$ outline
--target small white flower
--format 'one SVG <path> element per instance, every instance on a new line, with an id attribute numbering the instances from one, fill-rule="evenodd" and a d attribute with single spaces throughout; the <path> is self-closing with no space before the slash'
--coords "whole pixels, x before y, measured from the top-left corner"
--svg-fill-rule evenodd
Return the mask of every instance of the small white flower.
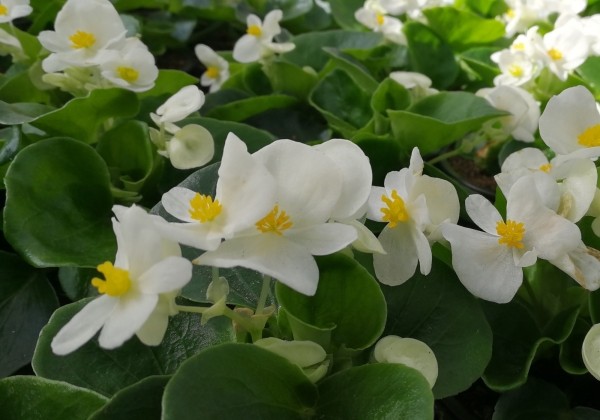
<path id="1" fill-rule="evenodd" d="M 166 131 L 173 135 L 167 139 L 164 150 L 159 149 L 158 153 L 168 158 L 174 167 L 182 170 L 196 168 L 207 164 L 214 157 L 214 140 L 211 133 L 205 128 L 196 124 L 188 124 L 181 128 L 171 124 L 165 125 Z"/>
<path id="2" fill-rule="evenodd" d="M 16 19 L 29 15 L 33 11 L 29 0 L 0 0 L 0 23 L 4 23 L 11 22 Z"/>
<path id="3" fill-rule="evenodd" d="M 399 84 L 403 86 L 413 94 L 413 99 L 418 99 L 435 94 L 439 92 L 437 89 L 431 88 L 432 82 L 430 78 L 423 74 L 417 72 L 395 71 L 390 73 L 389 77 Z"/>
<path id="4" fill-rule="evenodd" d="M 98 266 L 98 270 L 104 275 L 105 279 L 93 278 L 92 283 L 102 295 L 89 303 L 64 326 L 53 339 L 51 344 L 54 354 L 64 355 L 72 352 L 87 342 L 100 330 L 99 343 L 102 348 L 112 349 L 120 346 L 135 334 L 145 345 L 157 345 L 161 342 L 167 327 L 169 316 L 177 312 L 173 307 L 175 297 L 181 288 L 190 281 L 192 274 L 192 264 L 181 256 L 179 245 L 163 238 L 156 229 L 156 224 L 165 223 L 161 218 L 149 215 L 139 207 L 133 206 L 129 208 L 116 205 L 113 209 L 117 218 L 113 220 L 113 227 L 117 240 L 118 248 L 114 263 L 106 262 Z"/>
<path id="5" fill-rule="evenodd" d="M 157 109 L 155 114 L 151 114 L 152 120 L 158 125 L 165 123 L 175 123 L 187 117 L 201 108 L 205 100 L 205 95 L 196 85 L 190 85 L 182 88 L 176 93 L 170 97 Z"/>
<path id="6" fill-rule="evenodd" d="M 400 20 L 376 9 L 367 7 L 362 7 L 355 12 L 355 19 L 362 24 L 375 32 L 379 32 L 383 34 L 385 38 L 395 43 L 405 45 L 407 41 L 402 30 L 403 25 Z"/>
<path id="7" fill-rule="evenodd" d="M 116 86 L 129 90 L 137 92 L 145 91 L 152 88 L 158 76 L 158 69 L 155 63 L 154 57 L 148 50 L 145 44 L 137 38 L 134 37 L 126 39 L 119 50 L 107 50 L 100 54 L 98 58 L 101 74 L 104 78 Z"/>
<path id="8" fill-rule="evenodd" d="M 229 63 L 208 46 L 203 44 L 198 44 L 194 50 L 199 61 L 206 67 L 206 71 L 202 74 L 200 82 L 202 86 L 209 87 L 209 92 L 214 92 L 220 89 L 221 85 L 229 78 Z"/>
<path id="9" fill-rule="evenodd" d="M 494 78 L 494 85 L 498 86 L 502 85 L 521 86 L 534 79 L 539 74 L 540 68 L 539 63 L 524 52 L 515 52 L 508 49 L 492 54 L 491 59 L 498 64 L 502 73 Z"/>
<path id="10" fill-rule="evenodd" d="M 588 57 L 590 53 L 590 41 L 583 31 L 581 26 L 572 20 L 570 23 L 559 27 L 544 35 L 540 47 L 540 53 L 544 59 L 546 67 L 560 79 L 563 80 L 567 79 L 569 72 L 580 66 Z"/>

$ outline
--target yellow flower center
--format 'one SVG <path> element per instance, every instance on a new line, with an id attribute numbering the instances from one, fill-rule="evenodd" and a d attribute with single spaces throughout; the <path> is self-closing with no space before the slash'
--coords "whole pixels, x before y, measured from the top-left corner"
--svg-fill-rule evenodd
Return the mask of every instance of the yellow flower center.
<path id="1" fill-rule="evenodd" d="M 269 213 L 255 224 L 258 230 L 263 233 L 267 233 L 271 232 L 282 236 L 282 232 L 290 228 L 293 224 L 288 216 L 285 211 L 279 211 L 278 205 L 275 205 L 271 212 Z"/>
<path id="2" fill-rule="evenodd" d="M 128 271 L 120 268 L 114 267 L 111 262 L 107 261 L 97 266 L 97 270 L 103 274 L 104 274 L 105 280 L 96 277 L 91 280 L 91 284 L 98 289 L 98 293 L 106 294 L 113 297 L 120 296 L 128 292 L 131 287 L 131 282 Z"/>
<path id="3" fill-rule="evenodd" d="M 512 19 L 513 18 L 516 16 L 516 11 L 515 13 L 514 9 L 509 9 L 506 11 L 506 15 L 507 17 Z"/>
<path id="4" fill-rule="evenodd" d="M 547 164 L 542 164 L 539 168 L 539 170 L 544 172 L 549 173 L 552 168 L 552 165 L 549 163 L 545 163 Z"/>
<path id="5" fill-rule="evenodd" d="M 510 65 L 508 69 L 509 73 L 514 77 L 520 77 L 523 75 L 524 71 L 522 67 L 518 65 L 514 64 L 512 65 Z"/>
<path id="6" fill-rule="evenodd" d="M 189 214 L 192 219 L 200 221 L 202 223 L 213 220 L 221 213 L 222 207 L 218 200 L 213 201 L 212 197 L 196 193 L 194 197 L 189 201 L 190 207 Z"/>
<path id="7" fill-rule="evenodd" d="M 220 71 L 218 67 L 214 66 L 209 66 L 208 68 L 207 66 L 206 73 L 205 71 L 206 76 L 212 79 L 216 79 L 219 77 Z"/>
<path id="8" fill-rule="evenodd" d="M 116 70 L 120 78 L 128 82 L 129 83 L 134 83 L 139 77 L 139 72 L 135 69 L 131 67 L 123 66 L 119 66 Z"/>
<path id="9" fill-rule="evenodd" d="M 250 25 L 247 29 L 247 34 L 258 37 L 261 36 L 262 32 L 262 30 L 260 26 L 256 25 Z"/>
<path id="10" fill-rule="evenodd" d="M 6 6 L 2 5 L 0 5 L 0 15 L 4 16 L 8 15 L 8 8 Z"/>
<path id="11" fill-rule="evenodd" d="M 69 39 L 72 43 L 71 47 L 74 49 L 88 48 L 91 47 L 95 44 L 96 40 L 95 36 L 91 33 L 79 30 L 69 37 Z"/>
<path id="12" fill-rule="evenodd" d="M 546 52 L 548 53 L 548 54 L 551 59 L 555 61 L 561 60 L 563 57 L 563 56 L 562 52 L 554 48 L 552 48 Z"/>
<path id="13" fill-rule="evenodd" d="M 524 51 L 525 49 L 525 45 L 523 42 L 519 42 L 517 43 L 513 43 L 512 48 L 513 50 L 518 51 Z"/>
<path id="14" fill-rule="evenodd" d="M 410 216 L 406 208 L 405 203 L 402 198 L 398 195 L 397 191 L 394 189 L 391 194 L 391 198 L 386 195 L 385 194 L 381 196 L 381 199 L 387 206 L 380 209 L 383 215 L 382 219 L 387 222 L 389 227 L 393 228 L 397 226 L 398 222 L 403 222 L 408 220 Z"/>
<path id="15" fill-rule="evenodd" d="M 502 221 L 498 221 L 496 227 L 497 234 L 499 235 L 498 243 L 500 244 L 519 249 L 522 249 L 524 246 L 522 242 L 525 232 L 524 223 L 518 222 L 511 220 L 507 220 L 506 223 Z"/>
<path id="16" fill-rule="evenodd" d="M 578 143 L 583 146 L 588 147 L 593 147 L 600 146 L 600 124 L 596 124 L 596 125 L 589 127 L 582 133 L 578 137 Z"/>
<path id="17" fill-rule="evenodd" d="M 384 24 L 385 20 L 385 15 L 381 13 L 377 12 L 379 13 L 376 13 L 376 23 L 380 26 L 382 26 Z"/>

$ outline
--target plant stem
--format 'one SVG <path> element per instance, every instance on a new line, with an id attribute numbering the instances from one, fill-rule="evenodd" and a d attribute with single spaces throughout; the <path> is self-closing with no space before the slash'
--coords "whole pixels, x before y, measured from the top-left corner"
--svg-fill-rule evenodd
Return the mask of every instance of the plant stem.
<path id="1" fill-rule="evenodd" d="M 175 305 L 175 306 L 178 311 L 185 312 L 197 313 L 201 314 L 205 312 L 210 307 L 191 306 Z"/>
<path id="2" fill-rule="evenodd" d="M 270 289 L 272 277 L 268 276 L 263 274 L 263 282 L 262 286 L 261 293 L 258 300 L 256 309 L 255 314 L 262 314 L 266 304 L 267 299 L 270 293 Z"/>

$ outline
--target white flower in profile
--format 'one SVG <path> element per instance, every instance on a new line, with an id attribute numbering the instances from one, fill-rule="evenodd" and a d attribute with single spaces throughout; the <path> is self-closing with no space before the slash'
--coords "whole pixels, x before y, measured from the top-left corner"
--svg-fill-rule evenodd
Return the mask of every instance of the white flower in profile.
<path id="1" fill-rule="evenodd" d="M 289 42 L 285 43 L 278 43 L 273 41 L 274 37 L 282 32 L 279 23 L 283 16 L 282 11 L 278 9 L 269 11 L 262 22 L 259 17 L 253 14 L 249 14 L 247 18 L 247 33 L 240 38 L 235 44 L 233 50 L 233 58 L 239 62 L 244 63 L 254 62 L 267 57 L 275 53 L 284 53 L 294 49 L 295 45 Z"/>
<path id="2" fill-rule="evenodd" d="M 339 251 L 357 239 L 357 230 L 348 224 L 329 221 L 335 212 L 344 213 L 343 208 L 338 207 L 344 186 L 344 175 L 326 153 L 301 143 L 290 140 L 278 140 L 255 153 L 253 157 L 265 166 L 276 182 L 276 194 L 269 210 L 254 221 L 254 226 L 221 243 L 218 249 L 201 254 L 193 263 L 226 268 L 241 266 L 255 270 L 272 277 L 305 295 L 314 295 L 318 286 L 319 272 L 313 255 L 326 255 Z M 352 199 L 343 199 L 348 208 L 355 207 Z"/>
<path id="3" fill-rule="evenodd" d="M 180 289 L 190 281 L 192 274 L 192 264 L 181 256 L 179 245 L 162 237 L 154 225 L 166 222 L 159 217 L 150 215 L 136 205 L 129 208 L 114 206 L 113 228 L 117 239 L 118 248 L 114 264 L 108 261 L 99 265 L 98 269 L 105 278 L 92 278 L 92 285 L 96 287 L 101 295 L 90 302 L 65 325 L 52 340 L 51 346 L 54 353 L 60 355 L 68 354 L 80 347 L 89 340 L 100 330 L 99 343 L 102 348 L 111 349 L 118 347 L 135 334 L 145 345 L 158 345 L 162 340 L 168 324 L 168 317 L 175 314 L 174 299 Z"/>
<path id="4" fill-rule="evenodd" d="M 13 56 L 13 60 L 18 61 L 25 59 L 27 56 L 24 51 L 19 40 L 15 37 L 4 30 L 0 28 L 0 55 L 5 55 L 9 54 Z"/>
<path id="5" fill-rule="evenodd" d="M 431 79 L 422 73 L 403 71 L 395 71 L 390 73 L 389 77 L 393 80 L 407 89 L 411 94 L 414 101 L 440 92 L 437 89 L 431 88 L 432 83 Z"/>
<path id="6" fill-rule="evenodd" d="M 157 108 L 156 113 L 151 113 L 150 115 L 153 121 L 158 125 L 166 123 L 175 123 L 187 117 L 194 112 L 198 111 L 204 103 L 205 99 L 204 93 L 195 85 L 189 85 L 182 88 L 176 93 L 167 99 L 162 105 Z"/>
<path id="7" fill-rule="evenodd" d="M 459 279 L 472 294 L 483 299 L 498 303 L 506 303 L 511 301 L 522 283 L 523 276 L 522 267 L 533 265 L 538 257 L 549 261 L 561 258 L 580 244 L 581 236 L 577 226 L 546 207 L 539 196 L 533 177 L 525 177 L 514 183 L 507 196 L 507 213 L 504 221 L 499 212 L 487 199 L 479 195 L 470 195 L 465 202 L 466 210 L 473 222 L 484 231 L 479 231 L 448 223 L 442 227 L 443 236 L 450 242 L 452 249 L 452 265 Z"/>
<path id="8" fill-rule="evenodd" d="M 43 31 L 39 33 L 38 38 L 43 47 L 52 53 L 42 61 L 42 68 L 49 73 L 56 72 L 72 66 L 81 67 L 96 65 L 98 54 L 106 48 L 116 48 L 118 44 L 124 40 L 127 31 L 118 13 L 110 1 L 106 0 L 67 0 L 62 9 L 58 12 L 55 22 L 54 31 Z"/>
<path id="9" fill-rule="evenodd" d="M 164 144 L 164 148 L 160 147 L 162 142 L 153 140 L 158 137 L 156 131 L 151 130 L 151 138 L 157 145 L 159 154 L 169 159 L 174 168 L 185 170 L 200 167 L 211 161 L 214 155 L 214 140 L 212 134 L 205 128 L 197 124 L 188 124 L 180 128 L 173 124 L 165 124 L 165 131 L 172 136 L 165 138 Z"/>
<path id="10" fill-rule="evenodd" d="M 206 71 L 202 74 L 200 82 L 201 86 L 209 87 L 209 92 L 214 92 L 220 89 L 221 85 L 229 78 L 229 63 L 208 46 L 203 44 L 197 44 L 194 50 L 199 61 L 206 67 Z"/>
<path id="11" fill-rule="evenodd" d="M 106 50 L 98 56 L 101 76 L 116 86 L 136 92 L 142 92 L 152 88 L 158 76 L 158 69 L 155 63 L 154 57 L 143 42 L 134 36 L 125 40 L 123 44 L 119 50 Z"/>
<path id="12" fill-rule="evenodd" d="M 491 120 L 484 125 L 485 132 L 493 138 L 497 137 L 502 140 L 506 139 L 509 136 L 524 142 L 534 142 L 534 133 L 537 131 L 540 114 L 540 108 L 539 104 L 528 91 L 518 87 L 506 85 L 493 88 L 483 88 L 476 92 L 476 95 L 480 96 L 487 100 L 492 106 L 500 110 L 510 112 L 510 115 Z M 498 121 L 500 124 L 500 128 L 495 128 Z"/>
<path id="13" fill-rule="evenodd" d="M 590 40 L 583 31 L 581 25 L 574 21 L 570 22 L 553 30 L 545 34 L 539 47 L 540 53 L 544 60 L 545 66 L 561 80 L 566 80 L 570 72 L 580 66 L 587 59 L 590 54 Z"/>
<path id="14" fill-rule="evenodd" d="M 0 0 L 0 23 L 4 23 L 11 22 L 16 19 L 29 15 L 33 10 L 30 4 L 30 0 Z"/>
<path id="15" fill-rule="evenodd" d="M 427 274 L 431 271 L 432 257 L 430 243 L 441 238 L 437 229 L 444 223 L 457 223 L 460 209 L 456 190 L 448 181 L 423 175 L 423 161 L 416 147 L 412 153 L 410 167 L 388 173 L 384 181 L 384 187 L 372 187 L 368 205 L 367 219 L 387 223 L 379 236 L 379 240 L 386 254 L 374 254 L 374 267 L 377 278 L 383 283 L 389 285 L 400 285 L 412 277 L 419 263 L 421 274 Z"/>
<path id="16" fill-rule="evenodd" d="M 595 99 L 591 92 L 583 86 L 576 86 L 564 90 L 549 100 L 539 120 L 539 127 L 541 138 L 557 155 L 557 161 L 567 160 L 576 157 L 584 157 L 595 158 L 600 156 L 600 116 Z"/>
<path id="17" fill-rule="evenodd" d="M 221 240 L 233 237 L 236 233 L 253 227 L 256 222 L 272 209 L 275 201 L 275 181 L 266 168 L 248 153 L 245 143 L 232 133 L 230 133 L 226 139 L 220 167 L 215 196 L 206 195 L 181 187 L 175 187 L 163 195 L 161 202 L 165 210 L 184 223 L 171 223 L 162 227 L 164 234 L 182 244 L 205 250 L 214 250 L 220 245 Z"/>

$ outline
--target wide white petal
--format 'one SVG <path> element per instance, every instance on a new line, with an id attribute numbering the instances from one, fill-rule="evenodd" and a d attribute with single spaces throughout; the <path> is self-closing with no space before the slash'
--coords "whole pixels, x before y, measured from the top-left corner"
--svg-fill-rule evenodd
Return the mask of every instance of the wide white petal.
<path id="1" fill-rule="evenodd" d="M 460 205 L 457 192 L 454 186 L 449 182 L 439 178 L 435 178 L 425 175 L 416 179 L 411 192 L 411 197 L 415 198 L 422 194 L 425 198 L 430 223 L 436 226 L 447 220 L 453 223 L 457 223 L 460 212 Z"/>
<path id="2" fill-rule="evenodd" d="M 357 220 L 352 220 L 347 223 L 356 229 L 358 236 L 356 240 L 352 244 L 353 247 L 359 251 L 367 253 L 378 253 L 385 254 L 385 251 L 382 246 L 378 239 L 371 230 Z"/>
<path id="3" fill-rule="evenodd" d="M 261 45 L 259 40 L 254 36 L 246 34 L 241 37 L 235 44 L 233 50 L 233 58 L 237 61 L 243 63 L 248 63 L 258 61 L 261 57 Z"/>
<path id="4" fill-rule="evenodd" d="M 211 133 L 202 126 L 194 124 L 189 124 L 178 130 L 172 138 L 168 142 L 166 146 L 170 161 L 175 168 L 185 170 L 200 167 L 210 162 L 214 155 L 214 141 Z"/>
<path id="5" fill-rule="evenodd" d="M 154 265 L 137 279 L 137 286 L 142 293 L 151 294 L 157 294 L 170 292 L 182 288 L 191 280 L 192 274 L 192 263 L 187 259 L 180 257 L 167 257 Z"/>
<path id="6" fill-rule="evenodd" d="M 394 228 L 385 227 L 378 238 L 386 254 L 373 254 L 373 261 L 376 277 L 384 284 L 394 286 L 402 284 L 408 280 L 414 275 L 419 259 L 417 248 L 409 221 L 408 223 L 400 223 Z"/>
<path id="7" fill-rule="evenodd" d="M 217 226 L 214 226 L 210 223 L 173 223 L 165 222 L 157 224 L 157 228 L 164 237 L 180 244 L 203 250 L 215 250 L 219 245 L 223 237 L 221 229 Z"/>
<path id="8" fill-rule="evenodd" d="M 382 196 L 388 195 L 386 189 L 382 187 L 378 187 L 374 186 L 371 190 L 368 200 L 367 207 L 367 218 L 374 221 L 383 222 L 383 214 L 380 208 L 384 208 L 386 205 L 382 200 Z"/>
<path id="9" fill-rule="evenodd" d="M 303 246 L 313 255 L 327 255 L 338 251 L 349 245 L 358 238 L 357 230 L 347 224 L 337 223 L 325 223 L 323 224 L 315 225 L 304 228 L 296 229 L 292 229 L 285 235 L 292 241 Z"/>
<path id="10" fill-rule="evenodd" d="M 561 195 L 563 200 L 560 213 L 564 217 L 574 222 L 579 221 L 587 212 L 595 196 L 598 175 L 595 163 L 588 159 L 578 159 L 569 161 L 557 167 L 551 174 L 557 178 L 563 180 L 560 185 Z"/>
<path id="11" fill-rule="evenodd" d="M 143 344 L 150 346 L 156 346 L 161 343 L 166 331 L 168 324 L 170 312 L 170 304 L 169 299 L 173 299 L 171 297 L 159 296 L 159 302 L 144 324 L 140 327 L 136 333 L 136 335 Z"/>
<path id="12" fill-rule="evenodd" d="M 582 242 L 580 246 L 559 258 L 550 261 L 551 263 L 569 275 L 583 287 L 588 290 L 593 291 L 600 288 L 600 261 L 598 258 L 597 251 L 590 251 Z"/>
<path id="13" fill-rule="evenodd" d="M 189 85 L 182 88 L 168 99 L 158 108 L 156 112 L 160 117 L 160 123 L 174 123 L 185 118 L 202 107 L 204 103 L 205 99 L 204 93 L 195 85 Z"/>
<path id="14" fill-rule="evenodd" d="M 503 219 L 497 209 L 486 199 L 480 195 L 470 195 L 465 201 L 465 205 L 467 213 L 474 223 L 486 232 L 492 235 L 497 235 L 497 223 Z"/>
<path id="15" fill-rule="evenodd" d="M 168 192 L 164 193 L 161 199 L 161 204 L 167 212 L 176 218 L 183 221 L 193 223 L 197 223 L 198 221 L 190 217 L 190 202 L 195 196 L 197 193 L 186 188 L 176 186 L 169 190 Z"/>

